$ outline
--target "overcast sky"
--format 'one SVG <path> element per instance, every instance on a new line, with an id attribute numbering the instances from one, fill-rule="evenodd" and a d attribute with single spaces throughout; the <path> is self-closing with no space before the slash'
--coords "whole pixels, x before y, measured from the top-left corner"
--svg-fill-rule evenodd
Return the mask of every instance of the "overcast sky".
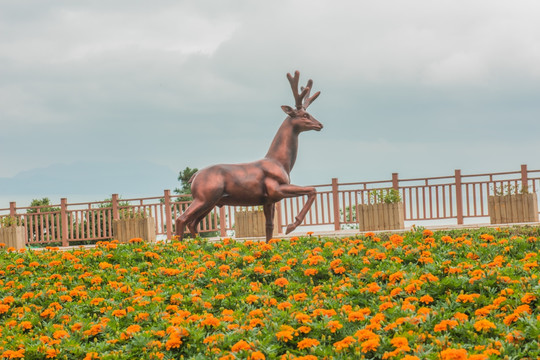
<path id="1" fill-rule="evenodd" d="M 312 78 L 321 95 L 310 107 L 310 113 L 325 125 L 321 132 L 301 133 L 298 160 L 291 174 L 292 182 L 303 185 L 329 182 L 333 176 L 345 181 L 388 179 L 396 171 L 402 178 L 450 175 L 459 167 L 465 173 L 518 170 L 521 163 L 540 170 L 540 1 L 455 0 L 443 1 L 413 0 L 375 1 L 308 0 L 246 1 L 142 1 L 0 0 L 0 179 L 41 168 L 77 169 L 81 177 L 81 163 L 124 164 L 144 173 L 144 164 L 155 164 L 170 170 L 171 177 L 163 180 L 163 187 L 175 187 L 177 171 L 187 166 L 200 168 L 217 163 L 249 162 L 264 157 L 273 136 L 285 117 L 279 106 L 294 104 L 286 73 L 301 70 L 301 84 Z M 106 193 L 121 192 L 116 184 Z M 34 190 L 48 196 L 48 188 Z M 157 188 L 152 196 L 163 193 Z"/>

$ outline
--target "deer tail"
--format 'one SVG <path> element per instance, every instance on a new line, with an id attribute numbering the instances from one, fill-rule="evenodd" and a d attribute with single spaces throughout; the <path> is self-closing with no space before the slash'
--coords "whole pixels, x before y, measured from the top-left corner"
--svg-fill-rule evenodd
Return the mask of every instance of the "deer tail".
<path id="1" fill-rule="evenodd" d="M 188 183 L 191 184 L 193 181 L 195 177 L 198 173 L 197 171 L 196 173 L 192 175 L 193 176 L 189 179 Z"/>

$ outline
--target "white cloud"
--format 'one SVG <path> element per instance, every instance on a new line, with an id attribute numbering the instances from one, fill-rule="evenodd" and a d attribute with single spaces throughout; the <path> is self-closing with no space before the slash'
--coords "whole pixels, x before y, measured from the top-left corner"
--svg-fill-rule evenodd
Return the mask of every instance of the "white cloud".
<path id="1" fill-rule="evenodd" d="M 192 1 L 51 1 L 33 2 L 20 0 L 0 3 L 0 161 L 0 176 L 41 165 L 106 158 L 120 159 L 133 157 L 149 159 L 174 168 L 220 162 L 244 161 L 261 157 L 284 116 L 278 106 L 293 103 L 285 73 L 299 69 L 305 82 L 311 76 L 322 95 L 312 107 L 313 114 L 325 124 L 323 132 L 303 139 L 296 171 L 310 172 L 301 162 L 312 163 L 301 152 L 313 151 L 311 139 L 330 164 L 325 172 L 337 176 L 350 164 L 331 160 L 348 153 L 360 166 L 394 169 L 390 152 L 380 147 L 356 146 L 360 139 L 382 138 L 391 141 L 402 138 L 420 149 L 426 139 L 449 138 L 462 145 L 473 140 L 523 134 L 504 149 L 517 157 L 539 129 L 540 106 L 537 100 L 540 77 L 540 3 L 530 0 L 512 3 L 507 1 L 423 0 L 355 1 L 305 0 L 258 2 L 243 0 L 217 1 L 206 0 Z M 457 152 L 452 159 L 468 162 L 467 152 Z M 435 161 L 440 154 L 429 150 L 424 161 Z M 379 161 L 363 161 L 362 156 L 378 157 Z"/>

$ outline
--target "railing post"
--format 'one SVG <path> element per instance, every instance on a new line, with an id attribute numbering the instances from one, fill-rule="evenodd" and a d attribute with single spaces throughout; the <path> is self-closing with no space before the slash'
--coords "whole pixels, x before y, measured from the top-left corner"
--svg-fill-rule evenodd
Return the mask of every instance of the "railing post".
<path id="1" fill-rule="evenodd" d="M 275 204 L 275 217 L 277 220 L 277 224 L 274 225 L 277 226 L 278 234 L 280 235 L 284 234 L 282 232 L 282 216 L 281 201 L 280 201 Z"/>
<path id="2" fill-rule="evenodd" d="M 16 202 L 10 202 L 10 215 L 11 217 L 15 217 L 16 215 Z"/>
<path id="3" fill-rule="evenodd" d="M 225 238 L 227 234 L 226 223 L 227 223 L 226 218 L 225 207 L 223 206 L 219 208 L 219 212 L 220 224 L 219 223 L 220 229 L 220 235 L 223 239 L 224 236 Z"/>
<path id="4" fill-rule="evenodd" d="M 528 171 L 527 166 L 526 164 L 522 164 L 521 167 L 521 179 L 523 193 L 528 191 Z"/>
<path id="5" fill-rule="evenodd" d="M 341 229 L 340 228 L 340 213 L 339 202 L 338 183 L 338 179 L 336 178 L 332 178 L 332 190 L 334 221 L 334 226 L 336 231 Z"/>
<path id="6" fill-rule="evenodd" d="M 455 172 L 455 176 L 456 198 L 456 206 L 457 224 L 459 225 L 463 224 L 463 206 L 462 191 L 461 174 L 461 170 L 456 168 Z"/>
<path id="7" fill-rule="evenodd" d="M 112 194 L 111 202 L 112 204 L 112 210 L 113 220 L 117 220 L 119 219 L 118 200 L 118 194 Z"/>
<path id="8" fill-rule="evenodd" d="M 61 218 L 62 240 L 62 247 L 63 245 L 65 247 L 69 245 L 68 236 L 68 226 L 67 205 L 67 198 L 61 198 Z"/>
<path id="9" fill-rule="evenodd" d="M 392 173 L 392 188 L 396 190 L 399 190 L 399 184 L 398 173 Z"/>
<path id="10" fill-rule="evenodd" d="M 164 196 L 165 212 L 166 236 L 169 241 L 172 237 L 172 225 L 174 220 L 172 218 L 171 203 L 170 194 L 170 190 L 164 190 Z"/>

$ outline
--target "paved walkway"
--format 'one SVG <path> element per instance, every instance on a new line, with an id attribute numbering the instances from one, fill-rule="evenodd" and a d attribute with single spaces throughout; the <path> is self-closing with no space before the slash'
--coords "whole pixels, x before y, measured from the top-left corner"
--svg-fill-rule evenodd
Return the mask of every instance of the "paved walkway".
<path id="1" fill-rule="evenodd" d="M 455 225 L 443 225 L 422 227 L 433 231 L 446 230 L 467 229 L 490 228 L 504 228 L 518 226 L 523 226 L 540 227 L 540 222 L 532 222 L 530 223 L 496 224 L 477 224 Z M 346 237 L 368 232 L 368 231 L 359 231 L 356 229 L 344 229 L 346 230 L 330 231 L 314 231 L 310 236 L 333 237 Z M 60 247 L 54 247 L 61 251 L 65 251 L 94 248 L 97 245 L 72 245 L 74 246 Z M 407 227 L 403 229 L 389 230 L 383 230 L 369 231 L 375 233 L 401 233 L 409 231 L 413 228 L 411 227 Z M 284 234 L 277 236 L 278 238 L 287 239 L 297 236 L 306 236 L 308 233 L 300 233 L 298 232 L 286 235 Z M 249 237 L 245 238 L 235 238 L 239 241 L 245 241 L 249 240 L 254 241 L 264 241 L 266 237 Z M 210 241 L 218 241 L 223 238 L 220 237 L 205 238 Z M 45 250 L 45 248 L 32 248 L 32 250 Z"/>

